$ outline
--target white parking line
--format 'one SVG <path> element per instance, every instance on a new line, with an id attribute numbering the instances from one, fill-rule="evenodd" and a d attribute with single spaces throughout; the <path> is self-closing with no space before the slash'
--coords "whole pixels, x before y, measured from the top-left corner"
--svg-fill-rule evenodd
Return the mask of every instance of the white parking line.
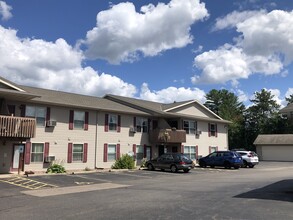
<path id="1" fill-rule="evenodd" d="M 100 183 L 102 184 L 97 184 L 87 185 L 77 186 L 63 187 L 57 188 L 45 189 L 30 191 L 22 191 L 23 194 L 39 197 L 44 197 L 61 195 L 68 194 L 84 192 L 95 191 L 100 190 L 111 189 L 128 187 L 131 185 L 125 185 L 109 183 Z"/>

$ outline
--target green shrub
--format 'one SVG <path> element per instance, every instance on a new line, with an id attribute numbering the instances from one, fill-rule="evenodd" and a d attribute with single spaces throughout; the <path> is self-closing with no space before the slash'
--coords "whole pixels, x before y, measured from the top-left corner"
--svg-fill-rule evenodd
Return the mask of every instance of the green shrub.
<path id="1" fill-rule="evenodd" d="M 61 165 L 56 163 L 52 163 L 47 170 L 47 173 L 64 173 L 66 172 L 65 168 Z"/>
<path id="2" fill-rule="evenodd" d="M 127 155 L 123 155 L 117 160 L 115 162 L 112 166 L 112 169 L 134 169 L 135 167 L 135 162 L 132 156 L 125 154 Z"/>

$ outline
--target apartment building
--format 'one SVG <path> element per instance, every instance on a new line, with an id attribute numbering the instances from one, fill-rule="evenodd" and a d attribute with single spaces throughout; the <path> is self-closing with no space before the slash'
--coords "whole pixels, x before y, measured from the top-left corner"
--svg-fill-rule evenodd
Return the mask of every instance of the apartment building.
<path id="1" fill-rule="evenodd" d="M 79 170 L 101 168 L 110 168 L 115 161 L 123 154 L 132 154 L 138 166 L 143 158 L 154 158 L 166 152 L 182 152 L 194 160 L 215 150 L 223 150 L 228 149 L 228 131 L 227 127 L 230 122 L 222 119 L 204 106 L 195 100 L 166 104 L 112 95 L 107 95 L 103 97 L 96 97 L 38 88 L 19 85 L 0 77 L 0 173 L 5 173 L 23 171 L 45 171 L 52 161 L 62 164 L 68 170 Z"/>

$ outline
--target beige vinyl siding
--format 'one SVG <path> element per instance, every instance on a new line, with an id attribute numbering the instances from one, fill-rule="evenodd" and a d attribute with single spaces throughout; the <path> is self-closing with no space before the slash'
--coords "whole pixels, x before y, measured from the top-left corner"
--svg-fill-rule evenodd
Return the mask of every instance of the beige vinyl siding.
<path id="1" fill-rule="evenodd" d="M 194 104 L 191 105 L 187 107 L 188 106 L 186 106 L 169 111 L 175 113 L 190 115 L 193 116 L 195 116 L 210 118 L 215 118 L 215 116 L 208 111 L 202 107 L 194 103 Z"/>
<path id="2" fill-rule="evenodd" d="M 183 143 L 183 145 L 188 146 L 198 146 L 198 155 L 203 156 L 205 156 L 209 154 L 209 146 L 219 147 L 218 148 L 218 150 L 228 150 L 227 129 L 225 125 L 226 124 L 217 123 L 217 137 L 213 136 L 209 137 L 208 130 L 208 122 L 202 121 L 197 121 L 197 129 L 201 131 L 202 133 L 197 137 L 196 135 L 192 134 L 187 134 L 186 137 L 186 143 Z"/>
<path id="3" fill-rule="evenodd" d="M 104 144 L 120 144 L 120 156 L 129 152 L 132 152 L 133 144 L 140 145 L 145 145 L 143 144 L 149 145 L 149 133 L 142 133 L 138 132 L 134 133 L 130 133 L 129 130 L 130 126 L 133 126 L 133 117 L 140 117 L 137 115 L 118 114 L 121 116 L 121 125 L 120 132 L 111 131 L 105 132 L 104 130 L 105 118 L 105 114 L 115 114 L 110 112 L 99 112 L 98 117 L 98 141 L 97 156 L 96 160 L 97 162 L 96 166 L 99 168 L 110 168 L 114 162 L 104 162 Z"/>
<path id="4" fill-rule="evenodd" d="M 69 130 L 69 110 L 87 111 L 88 110 L 69 108 L 48 106 L 51 108 L 50 120 L 57 120 L 57 125 L 54 127 L 36 127 L 36 137 L 30 140 L 31 143 L 42 143 L 49 142 L 49 156 L 55 156 L 57 162 L 65 166 L 66 170 L 79 170 L 87 168 L 94 169 L 95 142 L 96 132 L 96 111 L 88 111 L 89 115 L 88 130 Z M 87 162 L 85 163 L 81 162 L 77 162 L 67 163 L 68 149 L 68 143 L 81 144 L 88 143 Z M 30 163 L 29 165 L 25 165 L 25 170 L 34 170 L 32 171 L 46 170 L 46 166 L 49 164 L 37 163 Z"/>

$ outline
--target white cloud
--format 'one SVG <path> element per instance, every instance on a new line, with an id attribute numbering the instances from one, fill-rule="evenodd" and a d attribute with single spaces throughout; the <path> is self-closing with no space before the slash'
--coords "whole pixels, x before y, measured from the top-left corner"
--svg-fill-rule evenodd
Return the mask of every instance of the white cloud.
<path id="1" fill-rule="evenodd" d="M 292 26 L 293 20 L 293 12 L 288 12 L 277 10 L 267 13 L 262 12 L 256 13 L 252 16 L 244 20 L 240 19 L 234 23 L 228 19 L 225 24 L 222 25 L 221 28 L 235 26 L 240 35 L 234 45 L 227 44 L 218 48 L 218 49 L 205 52 L 195 57 L 194 64 L 197 68 L 202 70 L 201 75 L 196 75 L 191 79 L 193 83 L 224 83 L 231 81 L 233 85 L 237 85 L 236 81 L 239 79 L 246 79 L 252 74 L 258 73 L 267 75 L 278 74 L 284 77 L 284 67 L 293 62 L 293 30 Z M 234 12 L 234 16 L 236 16 L 236 12 Z"/>
<path id="2" fill-rule="evenodd" d="M 97 14 L 97 25 L 91 30 L 87 32 L 86 39 L 80 42 L 87 46 L 86 57 L 93 59 L 104 59 L 113 64 L 118 64 L 121 62 L 131 62 L 139 58 L 140 54 L 147 56 L 155 56 L 166 50 L 174 48 L 180 48 L 192 43 L 193 37 L 190 33 L 191 25 L 197 21 L 208 17 L 208 13 L 204 3 L 202 3 L 198 0 L 171 0 L 168 4 L 160 3 L 156 6 L 151 4 L 141 7 L 140 12 L 136 12 L 134 4 L 129 2 L 114 5 L 108 10 L 103 11 Z"/>
<path id="3" fill-rule="evenodd" d="M 152 91 L 148 88 L 148 84 L 144 83 L 141 87 L 140 97 L 141 99 L 153 101 L 165 103 L 171 103 L 175 101 L 180 101 L 193 100 L 195 99 L 203 103 L 206 101 L 205 95 L 206 95 L 204 91 L 197 88 L 186 88 L 182 87 L 178 88 L 174 87 L 168 87 L 168 88 L 157 91 Z"/>
<path id="4" fill-rule="evenodd" d="M 12 10 L 12 7 L 6 4 L 6 2 L 2 1 L 0 1 L 0 15 L 2 18 L 2 20 L 7 20 L 11 18 L 12 16 L 12 15 L 10 11 Z"/>
<path id="5" fill-rule="evenodd" d="M 266 12 L 262 10 L 260 11 L 244 11 L 240 12 L 238 11 L 234 11 L 223 17 L 219 18 L 216 19 L 216 22 L 212 29 L 212 31 L 215 31 L 225 29 L 230 29 L 236 27 L 237 25 L 238 24 L 246 20 L 247 18 L 255 16 L 260 14 L 264 14 Z"/>
<path id="6" fill-rule="evenodd" d="M 38 39 L 21 39 L 17 37 L 17 32 L 12 29 L 6 29 L 0 26 L 0 55 L 1 59 L 0 64 L 0 73 L 3 77 L 11 80 L 19 84 L 65 91 L 92 95 L 101 96 L 107 93 L 117 94 L 125 96 L 134 96 L 136 89 L 134 85 L 127 83 L 115 76 L 103 73 L 99 75 L 92 67 L 82 67 L 81 64 L 83 60 L 82 52 L 73 48 L 63 39 L 59 39 L 54 42 L 49 42 Z"/>
<path id="7" fill-rule="evenodd" d="M 284 101 L 286 100 L 282 99 L 280 90 L 278 89 L 267 89 L 267 91 L 270 91 L 273 96 L 273 100 L 275 100 L 277 104 L 281 106 L 282 107 L 284 107 Z"/>

